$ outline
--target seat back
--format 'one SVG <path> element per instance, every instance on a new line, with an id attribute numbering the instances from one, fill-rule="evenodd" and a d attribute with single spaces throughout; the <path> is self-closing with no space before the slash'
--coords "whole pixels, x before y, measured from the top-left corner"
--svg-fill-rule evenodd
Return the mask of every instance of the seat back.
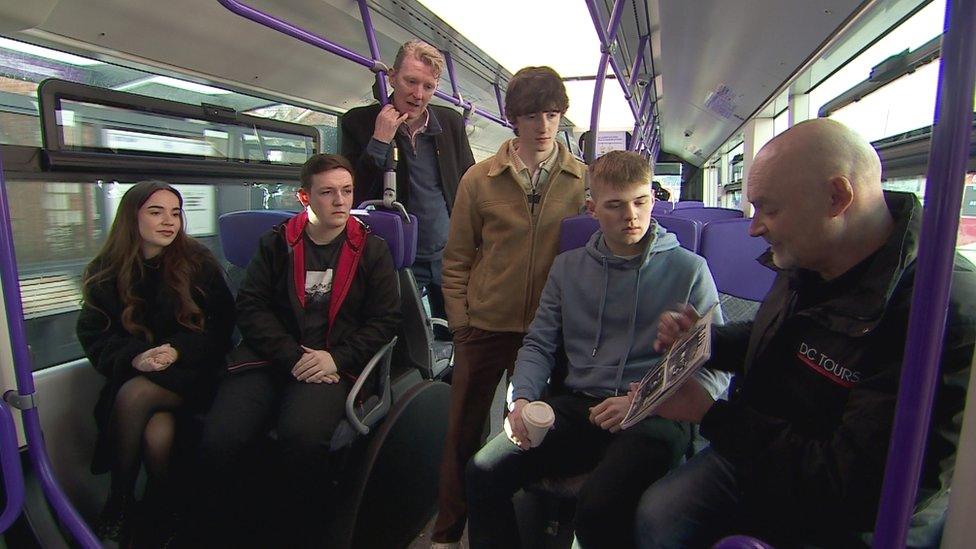
<path id="1" fill-rule="evenodd" d="M 655 201 L 652 207 L 652 215 L 664 215 L 668 214 L 672 212 L 674 208 L 674 203 L 667 201 L 659 201 Z"/>
<path id="2" fill-rule="evenodd" d="M 585 246 L 590 238 L 599 228 L 599 224 L 597 220 L 588 214 L 583 214 L 562 219 L 560 231 L 559 253 Z"/>
<path id="3" fill-rule="evenodd" d="M 703 208 L 705 204 L 701 201 L 690 201 L 680 201 L 674 204 L 674 210 L 689 208 Z"/>
<path id="4" fill-rule="evenodd" d="M 698 253 L 702 229 L 702 224 L 697 221 L 671 215 L 659 215 L 653 217 L 656 221 L 670 232 L 675 234 L 681 246 L 694 253 Z"/>
<path id="5" fill-rule="evenodd" d="M 688 219 L 692 219 L 701 222 L 703 225 L 718 220 L 743 218 L 743 212 L 737 209 L 705 207 L 706 208 L 686 208 L 674 210 L 670 215 L 677 217 L 682 217 Z"/>
<path id="6" fill-rule="evenodd" d="M 220 216 L 218 221 L 221 245 L 226 259 L 232 264 L 241 268 L 246 268 L 257 249 L 260 236 L 269 230 L 293 217 L 297 212 L 281 210 L 248 210 L 227 213 Z M 395 269 L 401 269 L 415 258 L 416 223 L 413 224 L 412 234 L 406 236 L 401 217 L 393 212 L 356 210 L 352 213 L 369 226 L 371 233 L 382 238 L 389 246 Z M 414 248 L 407 250 L 407 240 L 412 240 Z"/>
<path id="7" fill-rule="evenodd" d="M 218 218 L 220 242 L 226 259 L 233 265 L 240 268 L 246 268 L 257 249 L 259 238 L 267 231 L 294 216 L 296 212 L 281 210 L 249 210 L 225 213 Z"/>
<path id="8" fill-rule="evenodd" d="M 751 219 L 728 219 L 711 222 L 703 227 L 701 245 L 701 253 L 707 262 L 719 292 L 742 299 L 759 302 L 763 299 L 773 283 L 776 273 L 755 260 L 769 247 L 763 238 L 750 237 L 748 233 Z"/>

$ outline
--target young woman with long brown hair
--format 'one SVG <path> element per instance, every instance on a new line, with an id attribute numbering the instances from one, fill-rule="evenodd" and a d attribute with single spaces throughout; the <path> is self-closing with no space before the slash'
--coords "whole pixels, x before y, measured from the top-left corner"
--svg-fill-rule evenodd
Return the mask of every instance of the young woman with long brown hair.
<path id="1" fill-rule="evenodd" d="M 91 469 L 97 473 L 112 471 L 110 494 L 96 525 L 96 534 L 103 539 L 119 541 L 128 533 L 133 509 L 134 487 L 141 463 L 146 465 L 151 489 L 166 516 L 153 516 L 153 523 L 165 522 L 173 510 L 175 501 L 166 497 L 174 492 L 170 471 L 173 451 L 180 416 L 204 410 L 212 400 L 216 376 L 231 345 L 235 306 L 219 265 L 208 249 L 186 234 L 182 214 L 182 195 L 170 185 L 156 180 L 137 183 L 124 194 L 104 247 L 85 270 L 83 285 L 84 302 L 77 324 L 77 335 L 91 364 L 108 379 L 94 411 L 100 432 Z"/>

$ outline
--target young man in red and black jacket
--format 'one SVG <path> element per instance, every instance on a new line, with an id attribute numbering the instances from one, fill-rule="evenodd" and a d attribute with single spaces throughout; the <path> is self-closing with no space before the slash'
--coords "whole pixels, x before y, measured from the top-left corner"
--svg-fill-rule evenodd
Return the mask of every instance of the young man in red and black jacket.
<path id="1" fill-rule="evenodd" d="M 397 278 L 387 244 L 369 233 L 366 225 L 350 215 L 353 199 L 353 170 L 347 160 L 337 155 L 318 154 L 309 159 L 302 168 L 299 199 L 306 209 L 261 237 L 256 256 L 251 260 L 237 298 L 238 325 L 243 341 L 230 355 L 230 365 L 205 424 L 202 445 L 203 464 L 208 473 L 231 480 L 240 454 L 272 425 L 276 426 L 288 489 L 288 513 L 302 544 L 321 544 L 329 445 L 335 429 L 344 416 L 345 398 L 361 370 L 377 350 L 394 336 L 401 316 Z"/>
<path id="2" fill-rule="evenodd" d="M 754 534 L 777 547 L 809 546 L 844 547 L 865 545 L 877 512 L 893 422 L 912 296 L 922 207 L 912 194 L 882 191 L 879 156 L 865 140 L 834 120 L 818 119 L 801 123 L 773 139 L 758 154 L 749 175 L 748 195 L 755 208 L 750 234 L 767 239 L 771 248 L 761 259 L 779 273 L 753 322 L 715 327 L 710 367 L 739 374 L 738 391 L 729 401 L 710 402 L 688 383 L 658 411 L 664 417 L 698 422 L 712 445 L 645 491 L 637 515 L 637 535 L 641 548 L 709 546 L 725 534 Z M 976 267 L 957 254 L 954 268 L 936 397 L 917 504 L 927 520 L 913 521 L 910 546 L 935 546 L 947 504 L 976 333 Z M 694 319 L 693 311 L 663 314 L 656 344 L 665 347 Z"/>

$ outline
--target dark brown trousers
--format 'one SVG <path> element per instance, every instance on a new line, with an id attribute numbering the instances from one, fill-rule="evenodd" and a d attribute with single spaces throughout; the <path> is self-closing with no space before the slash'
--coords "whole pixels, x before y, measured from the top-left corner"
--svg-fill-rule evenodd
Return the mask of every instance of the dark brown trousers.
<path id="1" fill-rule="evenodd" d="M 454 333 L 455 355 L 448 429 L 440 470 L 438 514 L 432 535 L 433 542 L 457 542 L 462 535 L 467 515 L 467 508 L 464 490 L 464 474 L 467 463 L 481 446 L 483 430 L 497 386 L 503 373 L 512 374 L 517 354 L 525 334 L 509 332 L 493 332 L 465 326 Z"/>

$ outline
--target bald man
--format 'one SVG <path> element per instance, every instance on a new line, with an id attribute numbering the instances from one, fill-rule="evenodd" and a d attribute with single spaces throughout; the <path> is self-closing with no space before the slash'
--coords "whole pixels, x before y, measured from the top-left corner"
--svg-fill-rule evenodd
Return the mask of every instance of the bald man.
<path id="1" fill-rule="evenodd" d="M 701 547 L 733 533 L 753 534 L 779 547 L 807 544 L 830 547 L 863 546 L 875 520 L 890 438 L 914 280 L 922 208 L 913 194 L 882 191 L 880 159 L 869 143 L 838 122 L 822 119 L 801 123 L 773 139 L 759 152 L 749 173 L 748 198 L 755 209 L 750 235 L 764 238 L 771 247 L 759 260 L 779 272 L 754 321 L 714 328 L 712 368 L 737 373 L 738 388 L 730 401 L 713 401 L 690 383 L 666 404 L 660 415 L 673 420 L 698 422 L 712 446 L 653 485 L 642 497 L 637 514 L 637 538 L 642 547 Z M 973 265 L 957 254 L 939 382 L 910 545 L 936 544 L 946 507 L 976 331 L 976 276 Z M 662 314 L 656 346 L 666 348 L 696 319 L 693 310 Z"/>

